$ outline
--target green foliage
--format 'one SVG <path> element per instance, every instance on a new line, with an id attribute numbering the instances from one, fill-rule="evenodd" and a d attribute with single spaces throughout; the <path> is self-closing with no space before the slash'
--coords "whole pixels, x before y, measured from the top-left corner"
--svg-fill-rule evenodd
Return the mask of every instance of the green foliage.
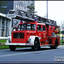
<path id="1" fill-rule="evenodd" d="M 64 40 L 60 40 L 60 42 L 64 42 Z"/>
<path id="2" fill-rule="evenodd" d="M 4 39 L 0 39 L 0 42 L 6 42 L 8 40 Z"/>
<path id="3" fill-rule="evenodd" d="M 0 1 L 0 11 L 5 11 L 5 8 L 2 7 L 5 6 L 8 4 L 7 1 Z"/>
<path id="4" fill-rule="evenodd" d="M 1 46 L 0 49 L 9 49 L 9 46 L 7 45 L 5 46 Z"/>
<path id="5" fill-rule="evenodd" d="M 59 29 L 58 30 L 60 35 L 61 33 L 60 26 L 58 27 Z"/>
<path id="6" fill-rule="evenodd" d="M 63 43 L 59 45 L 64 45 L 64 43 Z"/>
<path id="7" fill-rule="evenodd" d="M 29 4 L 31 5 L 27 6 L 28 10 L 26 11 L 29 13 L 36 13 L 35 10 L 34 5 L 33 4 Z"/>

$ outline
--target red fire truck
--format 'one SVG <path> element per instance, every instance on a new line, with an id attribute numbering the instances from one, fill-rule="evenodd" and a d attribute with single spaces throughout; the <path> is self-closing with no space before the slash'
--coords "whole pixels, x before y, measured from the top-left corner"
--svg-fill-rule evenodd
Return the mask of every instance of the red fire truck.
<path id="1" fill-rule="evenodd" d="M 48 46 L 51 48 L 55 49 L 59 46 L 57 45 L 60 45 L 60 37 L 57 35 L 55 35 L 59 33 L 58 30 L 55 30 L 60 26 L 57 26 L 56 21 L 49 19 L 41 17 L 37 15 L 31 14 L 29 14 L 33 16 L 29 16 L 28 13 L 24 12 L 26 14 L 24 15 L 25 14 L 21 13 L 20 14 L 15 16 L 15 17 L 12 18 L 15 19 L 19 19 L 20 21 L 20 22 L 17 27 L 16 27 L 14 31 L 12 31 L 11 36 L 9 36 L 7 41 L 6 44 L 7 45 L 9 45 L 10 50 L 13 51 L 15 50 L 17 46 L 21 46 L 22 48 L 22 46 L 26 47 L 30 47 L 34 50 L 39 50 L 41 46 L 47 45 Z"/>

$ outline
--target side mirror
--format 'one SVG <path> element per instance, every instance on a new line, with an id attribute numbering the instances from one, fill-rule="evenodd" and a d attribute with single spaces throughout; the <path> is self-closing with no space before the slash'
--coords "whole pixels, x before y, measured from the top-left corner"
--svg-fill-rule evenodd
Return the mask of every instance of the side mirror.
<path id="1" fill-rule="evenodd" d="M 13 31 L 17 31 L 19 29 L 17 27 L 13 27 Z"/>
<path id="2" fill-rule="evenodd" d="M 16 29 L 15 27 L 16 31 L 18 30 L 17 26 Z"/>

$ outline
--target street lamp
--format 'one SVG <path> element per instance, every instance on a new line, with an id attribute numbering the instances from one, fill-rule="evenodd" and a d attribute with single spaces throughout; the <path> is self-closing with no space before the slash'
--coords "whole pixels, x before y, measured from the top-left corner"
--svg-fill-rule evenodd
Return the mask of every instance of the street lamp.
<path id="1" fill-rule="evenodd" d="M 47 1 L 47 8 L 46 6 L 47 10 L 47 20 L 48 18 L 48 0 Z"/>

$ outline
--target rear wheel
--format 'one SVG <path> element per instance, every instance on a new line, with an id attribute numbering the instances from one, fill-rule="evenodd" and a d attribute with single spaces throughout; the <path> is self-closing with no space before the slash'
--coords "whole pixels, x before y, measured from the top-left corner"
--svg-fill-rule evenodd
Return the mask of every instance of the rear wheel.
<path id="1" fill-rule="evenodd" d="M 58 40 L 56 38 L 55 42 L 55 46 L 50 46 L 51 49 L 56 49 L 58 46 Z"/>
<path id="2" fill-rule="evenodd" d="M 11 51 L 15 51 L 16 47 L 16 46 L 9 45 L 9 47 Z"/>
<path id="3" fill-rule="evenodd" d="M 40 49 L 40 45 L 38 39 L 35 39 L 34 44 L 35 45 L 31 48 L 34 50 L 35 50 L 35 51 Z"/>

